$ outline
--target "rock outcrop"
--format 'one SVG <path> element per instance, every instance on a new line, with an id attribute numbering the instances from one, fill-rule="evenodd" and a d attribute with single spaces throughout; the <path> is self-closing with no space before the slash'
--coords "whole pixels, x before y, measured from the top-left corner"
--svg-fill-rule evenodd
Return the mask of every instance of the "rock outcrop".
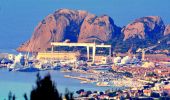
<path id="1" fill-rule="evenodd" d="M 126 52 L 129 48 L 133 48 L 134 50 L 140 47 L 147 47 L 152 45 L 156 43 L 160 40 L 163 39 L 167 41 L 169 41 L 170 27 L 170 25 L 165 26 L 162 20 L 159 16 L 150 16 L 139 18 L 135 20 L 131 23 L 121 29 L 120 27 L 116 26 L 112 18 L 106 15 L 101 16 L 97 16 L 93 14 L 91 14 L 85 11 L 77 10 L 61 9 L 49 15 L 39 23 L 35 29 L 31 38 L 31 39 L 26 42 L 20 46 L 17 50 L 19 51 L 30 52 L 34 52 L 45 51 L 46 49 L 51 47 L 50 44 L 52 42 L 62 42 L 68 39 L 72 42 L 91 42 L 110 43 L 114 49 L 114 51 L 119 51 Z"/>
<path id="2" fill-rule="evenodd" d="M 43 51 L 50 47 L 50 43 L 53 42 L 62 42 L 68 39 L 72 42 L 90 42 L 94 41 L 105 42 L 111 41 L 114 37 L 115 35 L 120 33 L 120 28 L 119 28 L 115 25 L 113 21 L 110 17 L 105 15 L 103 16 L 97 17 L 96 15 L 90 14 L 89 13 L 85 11 L 75 10 L 64 9 L 60 9 L 53 14 L 48 15 L 45 19 L 40 22 L 33 33 L 33 35 L 31 39 L 22 45 L 18 48 L 18 51 L 29 51 L 34 52 Z"/>
<path id="3" fill-rule="evenodd" d="M 170 24 L 166 26 L 164 33 L 165 36 L 170 35 Z"/>
<path id="4" fill-rule="evenodd" d="M 77 10 L 61 9 L 52 14 L 48 15 L 45 19 L 40 22 L 33 33 L 33 35 L 31 39 L 22 45 L 18 48 L 18 51 L 33 51 L 31 52 L 43 51 L 50 47 L 50 43 L 56 41 L 54 42 L 58 41 L 61 42 L 67 39 L 68 39 L 73 42 L 77 42 L 77 40 L 81 25 L 84 19 L 88 14 L 88 12 L 84 11 Z"/>
<path id="5" fill-rule="evenodd" d="M 99 17 L 95 15 L 88 15 L 85 19 L 81 27 L 79 36 L 78 41 L 79 42 L 103 42 L 105 43 L 110 41 L 118 34 L 120 34 L 120 30 L 119 29 L 121 28 L 119 28 L 115 25 L 113 20 L 108 16 L 104 15 L 103 16 L 99 16 Z"/>
<path id="6" fill-rule="evenodd" d="M 162 20 L 159 16 L 147 16 L 149 17 L 144 17 L 136 19 L 135 21 L 129 24 L 124 28 L 123 27 L 122 31 L 124 34 L 124 41 L 131 38 L 146 39 L 154 39 L 156 40 L 162 37 L 163 36 L 163 32 L 165 28 L 165 26 Z"/>

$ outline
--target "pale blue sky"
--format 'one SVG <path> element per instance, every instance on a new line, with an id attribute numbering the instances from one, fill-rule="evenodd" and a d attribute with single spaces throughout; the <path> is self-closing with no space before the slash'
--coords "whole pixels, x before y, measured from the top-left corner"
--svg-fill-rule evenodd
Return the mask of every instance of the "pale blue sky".
<path id="1" fill-rule="evenodd" d="M 92 13 L 99 15 L 105 14 L 111 16 L 115 22 L 116 25 L 121 26 L 127 25 L 130 22 L 137 18 L 145 16 L 154 15 L 161 16 L 162 18 L 166 24 L 170 23 L 170 0 L 0 0 L 0 49 L 16 48 L 18 45 L 27 40 L 30 38 L 35 27 L 44 17 L 58 9 L 63 8 L 86 10 Z"/>

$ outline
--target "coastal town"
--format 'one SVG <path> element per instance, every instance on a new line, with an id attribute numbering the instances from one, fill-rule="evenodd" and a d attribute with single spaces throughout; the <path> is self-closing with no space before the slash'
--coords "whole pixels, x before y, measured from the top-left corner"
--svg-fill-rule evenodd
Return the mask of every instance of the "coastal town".
<path id="1" fill-rule="evenodd" d="M 170 9 L 170 0 L 0 0 L 0 100 L 170 100 Z"/>
<path id="2" fill-rule="evenodd" d="M 70 43 L 68 39 L 64 42 L 52 42 L 50 49 L 44 52 L 39 52 L 35 55 L 27 53 L 22 53 L 24 54 L 19 53 L 18 55 L 5 53 L 1 54 L 0 65 L 0 69 L 6 69 L 12 72 L 36 72 L 48 70 L 55 70 L 65 74 L 64 75 L 65 78 L 70 78 L 74 81 L 75 80 L 79 80 L 81 84 L 94 84 L 100 87 L 110 87 L 110 90 L 96 91 L 87 91 L 84 89 L 78 90 L 75 92 L 79 95 L 75 97 L 76 100 L 89 99 L 121 99 L 119 100 L 126 99 L 146 99 L 144 100 L 153 99 L 163 99 L 167 100 L 170 99 L 170 57 L 164 54 L 144 54 L 149 50 L 153 49 L 155 46 L 143 49 L 146 51 L 138 50 L 135 55 L 129 50 L 126 54 L 114 53 L 111 49 L 111 45 L 99 44 L 95 43 Z M 62 46 L 66 47 L 62 50 L 58 50 L 57 52 L 57 48 Z M 73 51 L 68 51 L 67 47 L 74 47 Z M 82 47 L 84 47 L 86 52 L 81 51 Z M 112 89 L 112 87 L 117 87 L 116 89 Z M 74 48 L 80 48 L 77 50 Z M 106 49 L 99 49 L 104 48 Z"/>

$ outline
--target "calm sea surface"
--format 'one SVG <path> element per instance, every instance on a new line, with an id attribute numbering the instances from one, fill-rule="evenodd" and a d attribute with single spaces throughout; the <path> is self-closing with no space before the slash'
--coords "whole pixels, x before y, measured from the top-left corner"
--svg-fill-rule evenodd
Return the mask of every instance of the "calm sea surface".
<path id="1" fill-rule="evenodd" d="M 10 91 L 15 94 L 18 99 L 19 100 L 23 100 L 23 94 L 26 93 L 29 95 L 30 91 L 31 91 L 33 86 L 35 86 L 36 76 L 37 73 L 19 72 L 10 72 L 4 69 L 0 69 L 0 100 L 4 100 L 2 99 L 7 98 L 9 91 Z M 60 93 L 64 93 L 65 89 L 67 88 L 71 91 L 75 93 L 75 95 L 76 95 L 75 91 L 81 89 L 89 90 L 93 91 L 96 90 L 100 91 L 104 91 L 108 89 L 115 89 L 115 87 L 98 87 L 94 85 L 96 84 L 80 84 L 80 81 L 78 80 L 68 78 L 64 78 L 64 74 L 66 73 L 62 73 L 58 71 L 42 71 L 40 72 L 41 76 L 47 75 L 45 74 L 50 73 L 52 77 L 52 80 L 56 82 L 57 88 L 60 92 Z"/>

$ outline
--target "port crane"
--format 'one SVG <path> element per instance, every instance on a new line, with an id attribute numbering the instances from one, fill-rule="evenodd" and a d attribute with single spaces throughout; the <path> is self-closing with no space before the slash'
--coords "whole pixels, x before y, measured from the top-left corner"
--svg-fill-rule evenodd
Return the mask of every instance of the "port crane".
<path id="1" fill-rule="evenodd" d="M 159 40 L 158 41 L 156 45 L 151 46 L 147 48 L 140 48 L 136 50 L 136 52 L 141 53 L 142 53 L 142 61 L 146 60 L 145 59 L 145 53 L 149 50 L 151 50 L 157 47 L 157 45 L 158 47 L 160 43 L 168 38 L 169 37 L 164 37 L 166 38 L 163 38 Z"/>
<path id="2" fill-rule="evenodd" d="M 135 51 L 137 52 L 141 52 L 142 54 L 142 61 L 146 60 L 145 59 L 145 53 L 149 50 L 151 50 L 157 47 L 158 45 L 159 44 L 152 46 L 151 46 L 147 48 L 140 48 Z"/>

